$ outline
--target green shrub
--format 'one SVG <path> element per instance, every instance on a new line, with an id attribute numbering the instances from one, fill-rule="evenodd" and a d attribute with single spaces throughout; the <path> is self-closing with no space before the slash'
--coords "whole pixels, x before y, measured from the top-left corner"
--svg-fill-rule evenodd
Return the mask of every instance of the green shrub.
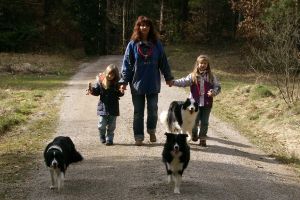
<path id="1" fill-rule="evenodd" d="M 256 85 L 251 91 L 251 95 L 252 99 L 256 99 L 261 98 L 271 97 L 275 96 L 266 86 L 260 85 Z"/>
<path id="2" fill-rule="evenodd" d="M 25 121 L 25 117 L 21 115 L 3 115 L 5 116 L 0 116 L 0 135 L 1 135 L 12 128 L 13 126 L 18 124 L 24 121 Z"/>

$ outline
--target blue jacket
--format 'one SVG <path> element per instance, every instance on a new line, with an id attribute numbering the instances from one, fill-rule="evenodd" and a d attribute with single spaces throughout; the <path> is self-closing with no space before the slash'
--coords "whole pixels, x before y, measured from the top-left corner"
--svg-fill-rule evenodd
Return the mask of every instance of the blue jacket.
<path id="1" fill-rule="evenodd" d="M 119 108 L 119 97 L 123 96 L 124 94 L 119 91 L 119 87 L 117 83 L 116 85 L 109 87 L 111 88 L 105 89 L 98 81 L 93 88 L 92 86 L 92 89 L 91 94 L 95 96 L 99 96 L 100 94 L 100 97 L 97 108 L 97 115 L 101 116 L 105 115 L 118 116 L 120 115 Z"/>
<path id="2" fill-rule="evenodd" d="M 142 42 L 138 42 L 130 41 L 127 46 L 124 57 L 122 66 L 121 75 L 121 79 L 118 83 L 125 84 L 130 84 L 131 92 L 133 94 L 156 94 L 160 92 L 161 86 L 161 77 L 160 73 L 162 73 L 166 81 L 173 80 L 173 77 L 162 45 L 160 41 L 157 41 L 155 44 L 151 42 L 146 43 Z"/>

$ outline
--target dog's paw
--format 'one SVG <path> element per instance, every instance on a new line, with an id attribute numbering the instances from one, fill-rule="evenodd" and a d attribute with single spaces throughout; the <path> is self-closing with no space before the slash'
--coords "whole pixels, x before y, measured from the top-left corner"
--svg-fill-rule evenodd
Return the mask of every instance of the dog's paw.
<path id="1" fill-rule="evenodd" d="M 175 195 L 176 194 L 180 194 L 180 191 L 178 187 L 175 187 L 174 190 Z"/>
<path id="2" fill-rule="evenodd" d="M 192 137 L 188 134 L 187 141 L 188 142 L 190 143 L 192 141 Z"/>
<path id="3" fill-rule="evenodd" d="M 50 188 L 52 190 L 56 189 L 55 188 L 55 186 L 51 185 Z"/>
<path id="4" fill-rule="evenodd" d="M 172 176 L 170 175 L 168 175 L 167 183 L 170 184 L 172 181 Z"/>
<path id="5" fill-rule="evenodd" d="M 61 184 L 60 183 L 57 187 L 58 192 L 61 192 L 63 189 L 63 185 Z"/>

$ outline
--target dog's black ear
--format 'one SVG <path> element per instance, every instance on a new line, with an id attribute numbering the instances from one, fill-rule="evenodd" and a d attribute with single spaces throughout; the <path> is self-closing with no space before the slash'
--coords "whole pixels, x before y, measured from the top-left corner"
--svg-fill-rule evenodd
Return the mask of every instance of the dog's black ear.
<path id="1" fill-rule="evenodd" d="M 185 138 L 189 136 L 186 134 L 177 134 L 181 137 L 184 137 Z"/>
<path id="2" fill-rule="evenodd" d="M 187 100 L 189 99 L 186 99 L 184 103 L 183 102 L 182 107 L 184 110 L 189 106 Z"/>
<path id="3" fill-rule="evenodd" d="M 165 135 L 168 136 L 172 135 L 172 133 L 165 132 Z"/>
<path id="4" fill-rule="evenodd" d="M 182 106 L 184 110 L 190 105 L 190 99 L 188 97 L 185 102 L 183 104 L 183 106 Z"/>
<path id="5" fill-rule="evenodd" d="M 165 134 L 167 138 L 167 140 L 172 140 L 173 137 L 174 139 L 174 135 L 175 134 L 171 133 L 166 132 Z"/>

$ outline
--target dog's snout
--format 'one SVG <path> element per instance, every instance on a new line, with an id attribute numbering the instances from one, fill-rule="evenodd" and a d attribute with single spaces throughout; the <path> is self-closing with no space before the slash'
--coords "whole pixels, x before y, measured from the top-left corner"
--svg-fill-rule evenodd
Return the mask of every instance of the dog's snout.
<path id="1" fill-rule="evenodd" d="M 193 114 L 196 110 L 197 109 L 193 106 L 189 106 L 188 109 L 191 114 Z"/>
<path id="2" fill-rule="evenodd" d="M 178 151 L 179 149 L 179 145 L 177 144 L 174 145 L 174 150 Z"/>
<path id="3" fill-rule="evenodd" d="M 58 166 L 58 162 L 55 160 L 53 160 L 51 164 L 53 167 L 54 168 L 56 168 Z"/>

